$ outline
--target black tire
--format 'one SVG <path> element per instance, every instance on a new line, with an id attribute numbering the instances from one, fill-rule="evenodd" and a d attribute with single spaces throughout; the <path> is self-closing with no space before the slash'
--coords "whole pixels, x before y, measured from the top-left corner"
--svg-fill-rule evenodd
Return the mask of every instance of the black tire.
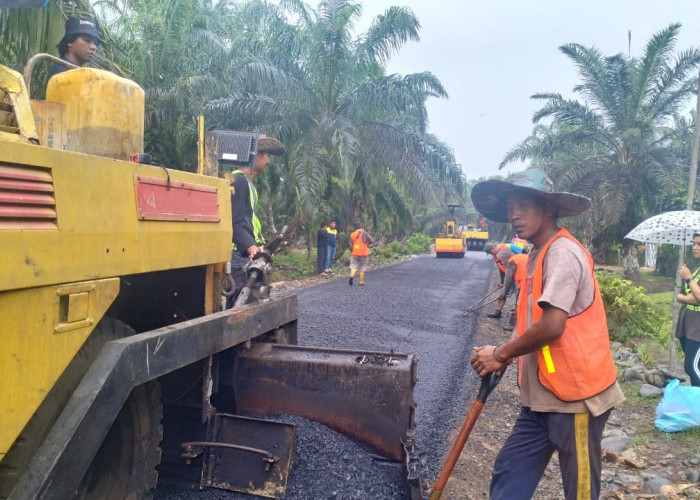
<path id="1" fill-rule="evenodd" d="M 162 424 L 163 412 L 160 394 L 160 383 L 150 382 L 133 389 L 112 426 L 84 477 L 76 498 L 82 500 L 94 499 L 106 500 L 141 499 L 152 498 L 158 477 L 157 467 L 161 460 Z"/>

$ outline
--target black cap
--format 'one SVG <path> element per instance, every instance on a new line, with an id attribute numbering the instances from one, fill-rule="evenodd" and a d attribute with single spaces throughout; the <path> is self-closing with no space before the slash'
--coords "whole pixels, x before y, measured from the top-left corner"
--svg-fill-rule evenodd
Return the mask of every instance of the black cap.
<path id="1" fill-rule="evenodd" d="M 64 38 L 73 35 L 87 35 L 95 39 L 98 42 L 102 44 L 103 40 L 100 35 L 96 21 L 90 17 L 84 16 L 75 16 L 67 19 L 65 25 L 65 33 Z"/>

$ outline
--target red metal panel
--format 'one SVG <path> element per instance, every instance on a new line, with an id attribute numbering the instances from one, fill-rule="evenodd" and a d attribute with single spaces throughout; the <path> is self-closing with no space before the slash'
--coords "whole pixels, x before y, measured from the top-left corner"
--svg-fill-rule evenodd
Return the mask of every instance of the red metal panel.
<path id="1" fill-rule="evenodd" d="M 0 203 L 26 204 L 39 205 L 55 205 L 55 200 L 53 196 L 49 194 L 41 194 L 21 192 L 6 192 L 0 191 Z"/>
<path id="2" fill-rule="evenodd" d="M 14 206 L 4 206 L 0 205 L 0 217 L 15 218 L 29 218 L 52 219 L 56 219 L 56 211 L 52 208 L 46 207 L 24 206 L 20 205 Z"/>
<path id="3" fill-rule="evenodd" d="M 26 168 L 14 167 L 6 165 L 0 165 L 0 178 L 22 180 L 51 183 L 52 179 L 51 174 L 47 171 L 40 170 L 32 168 Z"/>
<path id="4" fill-rule="evenodd" d="M 163 179 L 135 176 L 138 215 L 141 220 L 202 222 L 219 222 L 221 218 L 219 213 L 218 192 L 216 188 L 203 185 L 197 185 L 178 181 L 172 182 Z"/>
<path id="5" fill-rule="evenodd" d="M 3 189 L 19 191 L 30 191 L 49 192 L 53 192 L 53 185 L 50 183 L 25 181 L 7 180 L 0 177 L 0 189 Z"/>

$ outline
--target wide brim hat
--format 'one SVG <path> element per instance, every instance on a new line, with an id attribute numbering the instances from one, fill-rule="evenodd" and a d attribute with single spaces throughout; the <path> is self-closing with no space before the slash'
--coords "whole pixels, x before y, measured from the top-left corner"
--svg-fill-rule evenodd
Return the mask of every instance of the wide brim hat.
<path id="1" fill-rule="evenodd" d="M 258 141 L 258 153 L 267 153 L 273 155 L 280 155 L 284 154 L 285 150 L 285 146 L 279 141 L 273 138 L 272 138 L 260 133 Z"/>
<path id="2" fill-rule="evenodd" d="M 66 20 L 64 39 L 69 36 L 74 35 L 87 35 L 95 39 L 100 43 L 104 43 L 100 35 L 97 23 L 94 19 L 84 16 L 78 16 L 76 17 L 71 17 Z"/>
<path id="3" fill-rule="evenodd" d="M 507 215 L 506 201 L 509 196 L 515 194 L 528 194 L 555 203 L 558 208 L 555 214 L 558 217 L 568 217 L 577 215 L 587 210 L 591 205 L 590 199 L 581 195 L 565 192 L 554 192 L 553 184 L 544 171 L 537 169 L 529 169 L 510 175 L 506 181 L 494 180 L 489 180 L 478 183 L 472 188 L 471 199 L 476 209 L 487 218 L 499 222 L 508 222 Z"/>

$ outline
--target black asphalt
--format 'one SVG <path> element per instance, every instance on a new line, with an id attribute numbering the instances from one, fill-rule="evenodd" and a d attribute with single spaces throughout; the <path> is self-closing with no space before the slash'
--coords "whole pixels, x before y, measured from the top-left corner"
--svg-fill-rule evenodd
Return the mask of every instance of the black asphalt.
<path id="1" fill-rule="evenodd" d="M 424 256 L 396 265 L 368 271 L 364 286 L 348 285 L 348 271 L 344 269 L 335 272 L 343 277 L 299 291 L 299 345 L 347 349 L 412 353 L 419 357 L 418 382 L 415 391 L 418 452 L 424 453 L 427 474 L 433 479 L 437 476 L 450 430 L 461 424 L 463 406 L 474 398 L 478 379 L 468 363 L 474 344 L 477 315 L 462 316 L 462 311 L 489 292 L 487 286 L 494 262 L 482 252 L 468 252 L 464 259 L 438 259 L 433 256 Z M 326 499 L 405 499 L 400 465 L 379 460 L 371 451 L 321 425 L 296 417 L 282 419 L 297 425 L 297 441 L 293 468 L 290 474 L 285 500 Z M 199 492 L 190 484 L 185 495 L 181 485 L 161 481 L 155 498 L 212 498 L 241 499 L 252 497 L 218 490 Z"/>

